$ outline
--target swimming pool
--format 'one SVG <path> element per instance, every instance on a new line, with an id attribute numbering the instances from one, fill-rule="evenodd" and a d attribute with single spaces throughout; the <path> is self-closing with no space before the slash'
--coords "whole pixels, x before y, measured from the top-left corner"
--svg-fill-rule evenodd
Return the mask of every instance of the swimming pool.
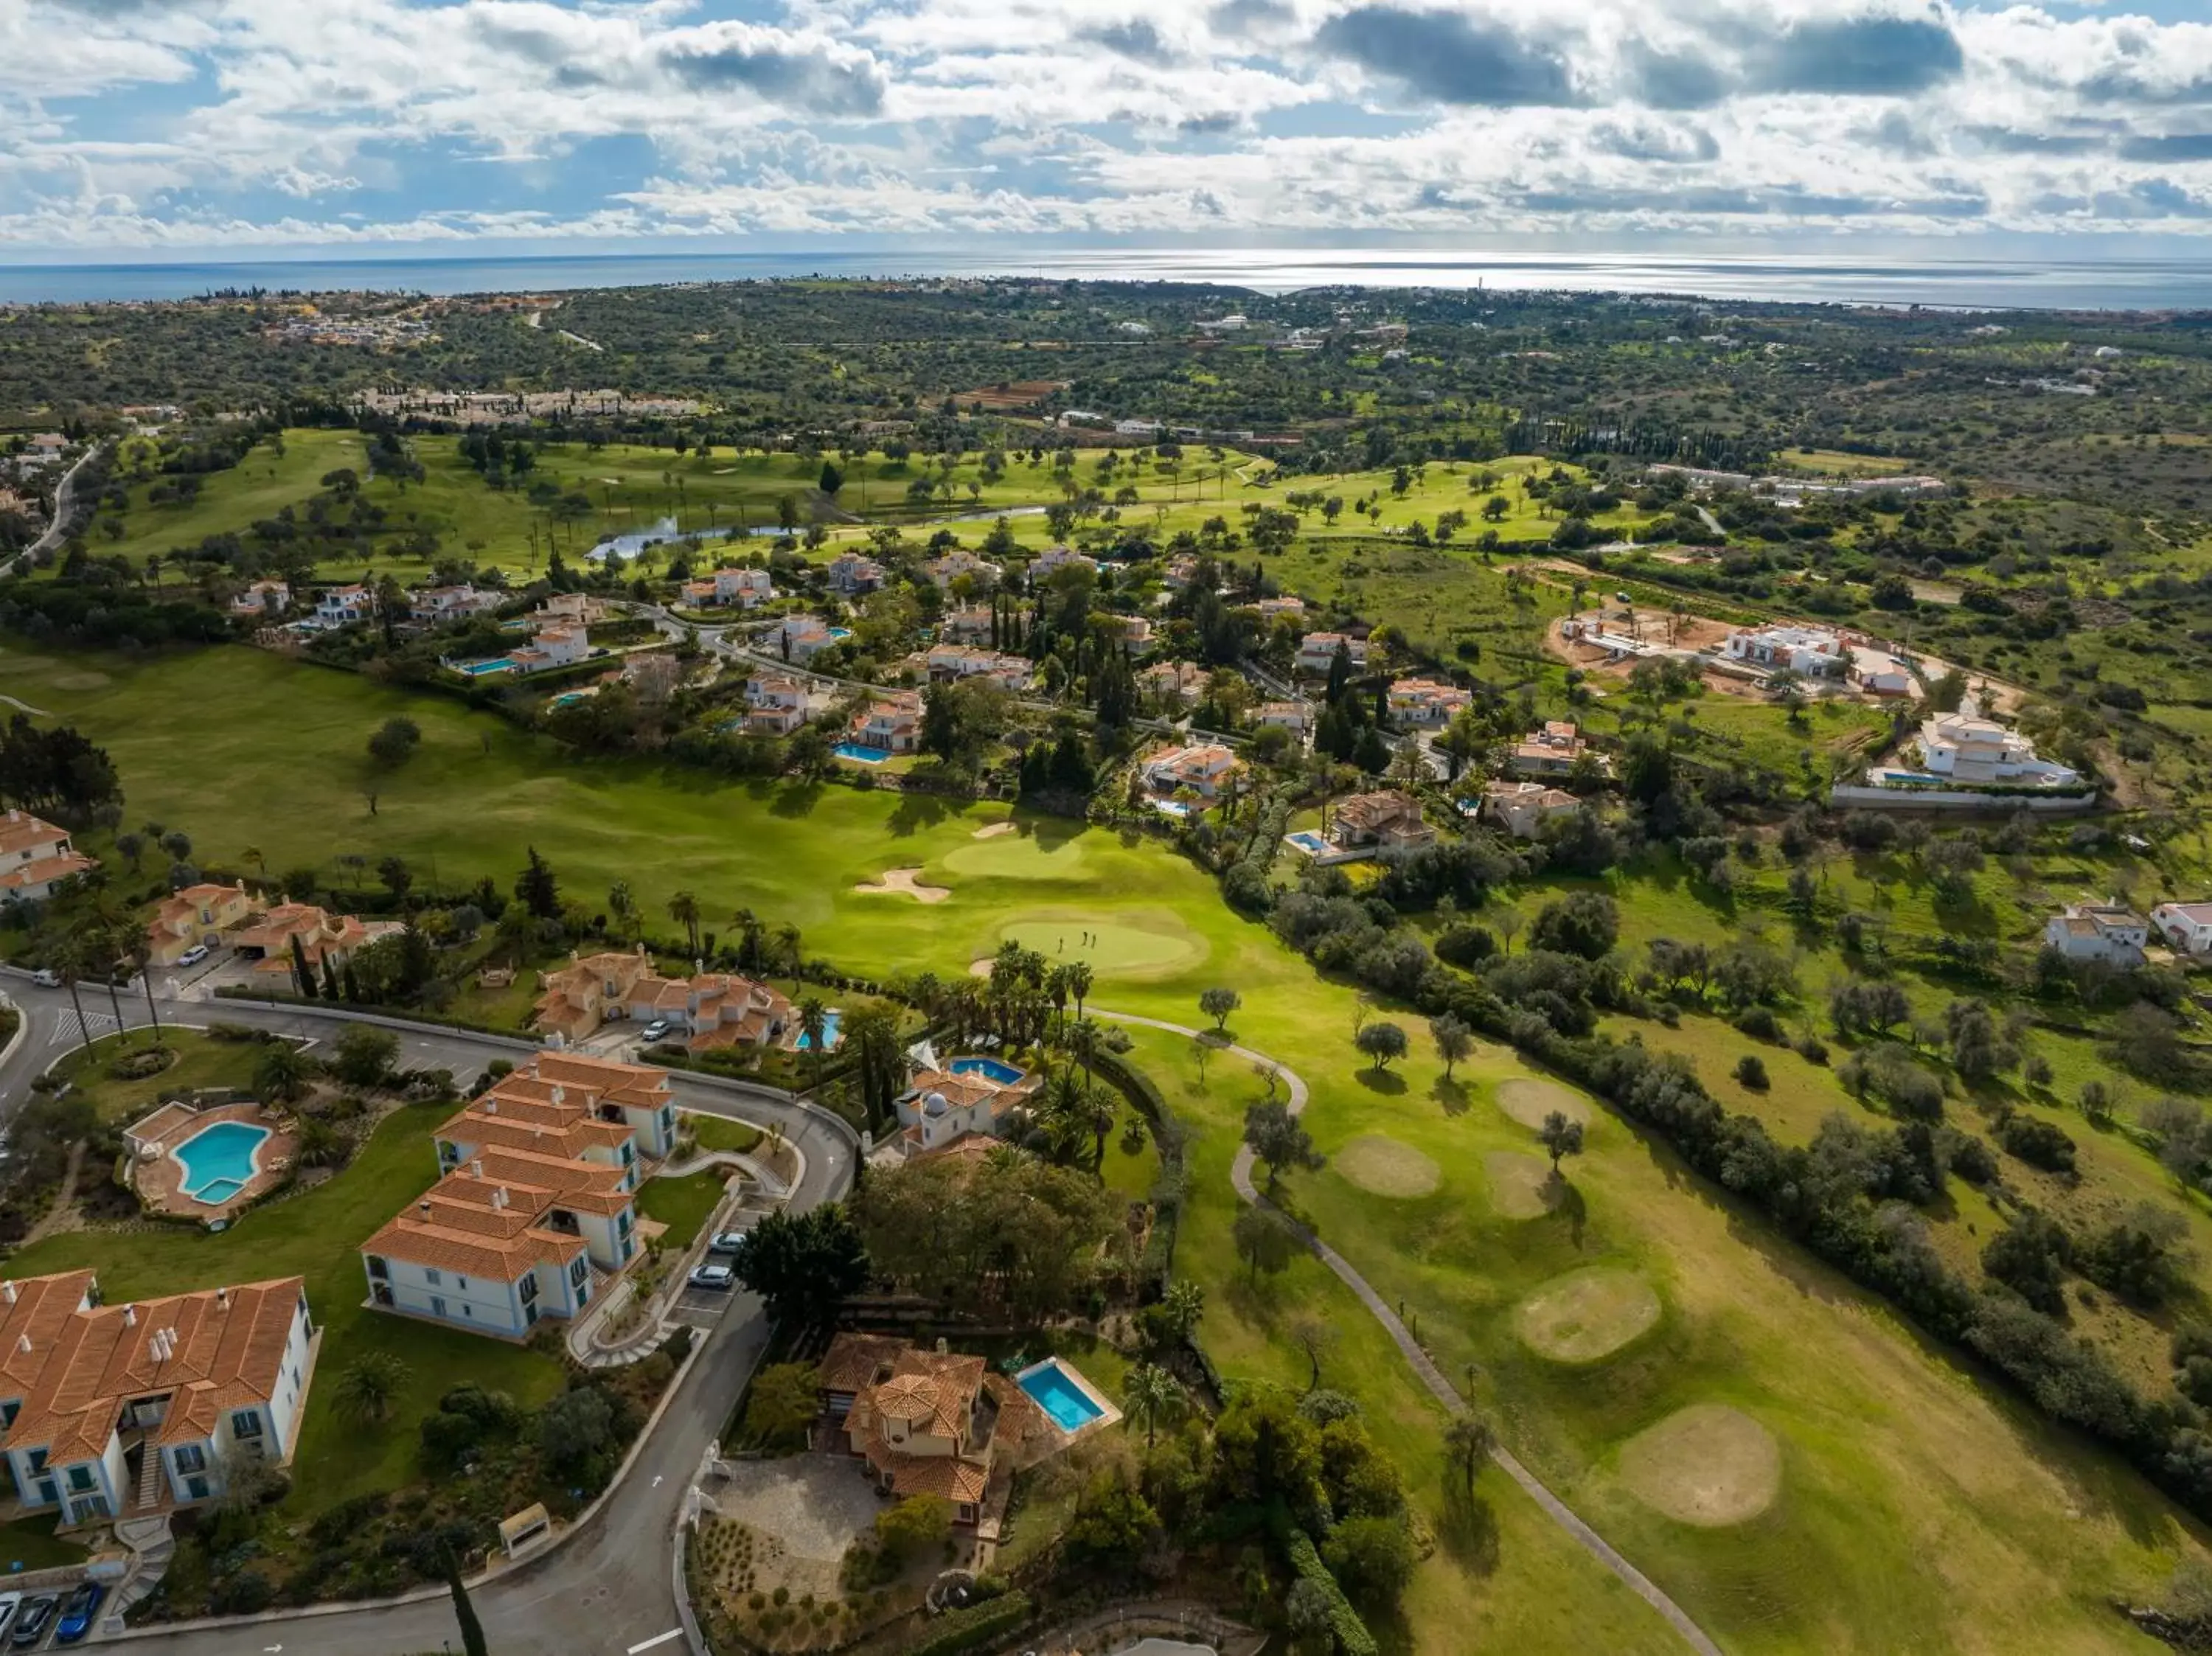
<path id="1" fill-rule="evenodd" d="M 823 1022 L 823 1051 L 834 1050 L 839 1043 L 842 1012 L 834 1010 L 824 1013 Z M 811 1039 L 803 1032 L 799 1037 L 796 1044 L 797 1051 L 812 1051 Z"/>
<path id="2" fill-rule="evenodd" d="M 470 663 L 456 664 L 456 670 L 471 676 L 485 676 L 513 670 L 514 662 L 504 658 L 495 658 Z"/>
<path id="3" fill-rule="evenodd" d="M 261 1144 L 271 1136 L 270 1128 L 237 1122 L 222 1122 L 210 1126 L 173 1149 L 171 1154 L 182 1170 L 181 1192 L 204 1205 L 219 1205 L 234 1198 L 258 1172 L 258 1154 Z"/>
<path id="4" fill-rule="evenodd" d="M 872 765 L 883 763 L 890 756 L 887 752 L 854 743 L 848 742 L 837 744 L 832 749 L 834 755 L 860 763 Z"/>
<path id="5" fill-rule="evenodd" d="M 589 699 L 592 693 L 585 691 L 571 691 L 556 695 L 550 699 L 550 707 L 555 708 L 568 707 Z"/>
<path id="6" fill-rule="evenodd" d="M 1062 1431 L 1073 1433 L 1102 1417 L 1105 1410 L 1079 1380 L 1058 1358 L 1048 1359 L 1024 1371 L 1017 1378 L 1017 1385 L 1036 1402 Z"/>
<path id="7" fill-rule="evenodd" d="M 1019 1068 L 994 1058 L 981 1056 L 957 1058 L 948 1065 L 951 1073 L 960 1075 L 979 1075 L 1000 1086 L 1009 1086 L 1019 1083 L 1025 1073 Z"/>
<path id="8" fill-rule="evenodd" d="M 1319 834 L 1310 831 L 1302 831 L 1285 835 L 1287 843 L 1310 856 L 1317 856 L 1328 850 L 1328 843 Z"/>

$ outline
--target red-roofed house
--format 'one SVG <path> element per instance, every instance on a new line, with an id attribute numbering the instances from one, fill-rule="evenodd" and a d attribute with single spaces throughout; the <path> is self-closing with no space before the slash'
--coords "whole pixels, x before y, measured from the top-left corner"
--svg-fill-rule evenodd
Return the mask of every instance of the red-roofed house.
<path id="1" fill-rule="evenodd" d="M 66 880 L 97 867 L 96 860 L 75 850 L 69 833 L 25 811 L 10 809 L 0 819 L 0 904 L 13 900 L 45 901 Z"/>

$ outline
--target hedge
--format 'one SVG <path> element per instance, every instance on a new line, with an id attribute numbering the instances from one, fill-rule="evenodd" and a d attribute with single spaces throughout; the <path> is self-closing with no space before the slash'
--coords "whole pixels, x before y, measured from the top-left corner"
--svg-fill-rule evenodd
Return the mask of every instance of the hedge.
<path id="1" fill-rule="evenodd" d="M 1378 1656 L 1375 1640 L 1325 1564 L 1310 1537 L 1279 1509 L 1270 1520 L 1274 1537 L 1286 1560 L 1300 1579 L 1317 1583 L 1330 1598 L 1329 1624 L 1338 1656 Z"/>
<path id="2" fill-rule="evenodd" d="M 1033 1607 L 1028 1593 L 1018 1589 L 981 1603 L 945 1613 L 932 1623 L 929 1636 L 909 1648 L 907 1656 L 948 1656 L 984 1645 L 1029 1621 Z"/>
<path id="3" fill-rule="evenodd" d="M 1152 1230 L 1138 1272 L 1140 1298 L 1155 1299 L 1164 1293 L 1172 1271 L 1174 1252 L 1186 1190 L 1185 1132 L 1151 1077 L 1103 1048 L 1095 1053 L 1092 1065 L 1098 1075 L 1121 1093 L 1149 1124 L 1161 1157 L 1161 1172 L 1152 1193 L 1154 1212 Z"/>

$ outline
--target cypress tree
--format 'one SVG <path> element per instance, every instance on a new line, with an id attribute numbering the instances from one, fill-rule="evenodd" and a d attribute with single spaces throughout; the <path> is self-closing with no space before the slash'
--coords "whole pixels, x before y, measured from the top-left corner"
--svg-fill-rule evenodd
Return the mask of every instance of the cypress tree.
<path id="1" fill-rule="evenodd" d="M 448 1547 L 445 1552 L 446 1574 L 461 1637 L 465 1656 L 488 1656 L 488 1646 L 483 1629 L 471 1604 L 459 1562 Z"/>
<path id="2" fill-rule="evenodd" d="M 290 949 L 294 979 L 298 992 L 305 998 L 313 999 L 317 998 L 317 986 L 306 956 L 302 943 L 296 933 L 290 937 Z"/>

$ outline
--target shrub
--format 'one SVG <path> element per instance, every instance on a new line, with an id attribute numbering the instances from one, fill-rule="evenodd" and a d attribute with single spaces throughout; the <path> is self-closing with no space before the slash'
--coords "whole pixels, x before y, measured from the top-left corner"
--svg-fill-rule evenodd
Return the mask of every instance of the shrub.
<path id="1" fill-rule="evenodd" d="M 948 1656 L 990 1644 L 1030 1619 L 1032 1602 L 1025 1592 L 1017 1590 L 946 1613 L 928 1625 L 928 1636 L 909 1648 L 906 1656 Z"/>
<path id="2" fill-rule="evenodd" d="M 1829 1056 L 1827 1046 L 1815 1035 L 1807 1033 L 1798 1037 L 1792 1046 L 1798 1054 L 1808 1062 L 1818 1065 L 1826 1065 Z"/>
<path id="3" fill-rule="evenodd" d="M 1735 1079 L 1747 1089 L 1756 1091 L 1765 1091 L 1771 1083 L 1764 1060 L 1755 1054 L 1746 1053 L 1739 1059 L 1732 1072 Z"/>
<path id="4" fill-rule="evenodd" d="M 1377 1656 L 1376 1642 L 1325 1564 L 1310 1536 L 1290 1520 L 1286 1513 L 1277 1514 L 1277 1540 L 1297 1576 L 1326 1595 L 1329 1604 L 1328 1623 L 1339 1656 Z"/>
<path id="5" fill-rule="evenodd" d="M 1784 1037 L 1783 1028 L 1774 1012 L 1765 1005 L 1753 1005 L 1745 1010 L 1733 1020 L 1734 1027 L 1741 1032 L 1759 1040 L 1779 1042 Z"/>
<path id="6" fill-rule="evenodd" d="M 2057 1125 L 2016 1111 L 2002 1117 L 1995 1127 L 2000 1145 L 2008 1152 L 2030 1164 L 2051 1172 L 2070 1174 L 2075 1171 L 2076 1145 L 2070 1137 Z"/>

